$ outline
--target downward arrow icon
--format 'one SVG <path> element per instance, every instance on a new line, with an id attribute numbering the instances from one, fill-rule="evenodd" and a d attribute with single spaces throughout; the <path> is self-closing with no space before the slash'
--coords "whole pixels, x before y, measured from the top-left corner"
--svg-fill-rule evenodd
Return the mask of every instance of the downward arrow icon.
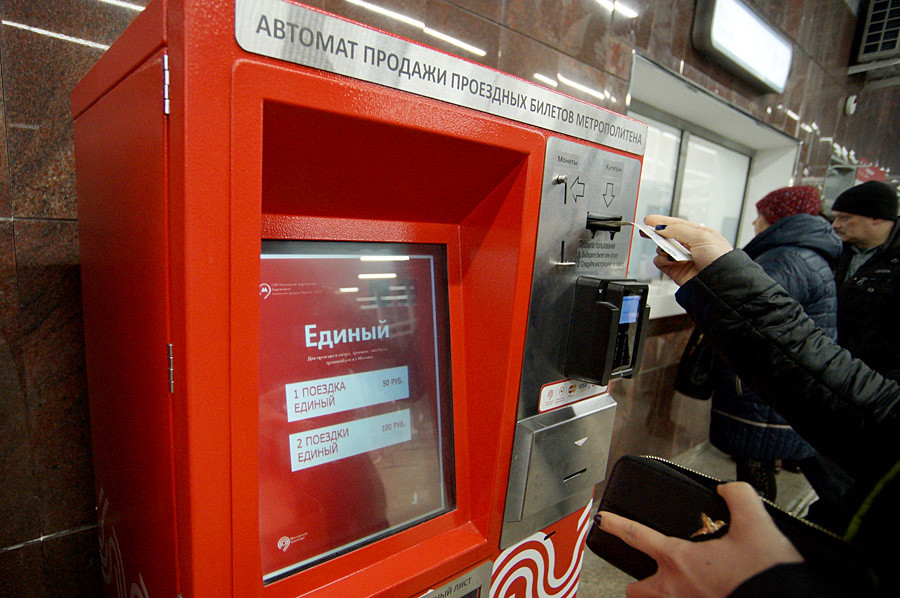
<path id="1" fill-rule="evenodd" d="M 611 182 L 606 182 L 606 189 L 603 194 L 603 198 L 605 203 L 608 208 L 615 199 L 614 190 L 614 184 Z"/>

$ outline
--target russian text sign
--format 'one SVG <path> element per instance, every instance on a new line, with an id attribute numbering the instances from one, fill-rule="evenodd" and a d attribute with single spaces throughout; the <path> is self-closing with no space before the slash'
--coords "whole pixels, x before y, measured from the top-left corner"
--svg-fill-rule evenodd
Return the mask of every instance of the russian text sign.
<path id="1" fill-rule="evenodd" d="M 627 117 L 467 60 L 301 6 L 280 0 L 236 0 L 235 33 L 238 46 L 249 52 L 339 74 L 484 112 L 640 155 L 645 152 L 648 126 Z"/>

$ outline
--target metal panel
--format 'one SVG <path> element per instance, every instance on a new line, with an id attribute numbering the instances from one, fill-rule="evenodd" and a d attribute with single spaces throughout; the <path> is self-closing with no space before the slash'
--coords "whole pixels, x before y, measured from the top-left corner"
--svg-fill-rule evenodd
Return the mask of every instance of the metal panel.
<path id="1" fill-rule="evenodd" d="M 588 212 L 629 221 L 634 219 L 641 165 L 639 160 L 608 151 L 558 138 L 550 138 L 547 143 L 537 244 L 518 413 L 519 421 L 537 414 L 541 386 L 565 378 L 562 371 L 575 281 L 579 275 L 610 279 L 625 278 L 627 262 L 631 246 L 631 226 L 613 235 L 603 231 L 592 233 L 586 228 Z"/>
<path id="2" fill-rule="evenodd" d="M 632 233 L 630 226 L 592 232 L 588 227 L 588 216 L 632 222 L 635 213 L 641 165 L 641 160 L 608 150 L 558 138 L 547 139 L 536 250 L 519 397 L 516 437 L 513 452 L 501 544 L 507 547 L 583 507 L 592 497 L 594 485 L 604 479 L 616 403 L 603 386 L 594 386 L 593 396 L 541 414 L 541 397 L 566 381 L 563 369 L 576 278 L 581 275 L 615 280 L 625 278 Z"/>
<path id="3" fill-rule="evenodd" d="M 506 510 L 506 520 L 515 521 L 530 517 L 580 491 L 591 489 L 605 477 L 616 404 L 608 394 L 578 403 L 570 407 L 538 415 L 518 423 Z"/>
<path id="4" fill-rule="evenodd" d="M 168 323 L 170 308 L 168 227 L 169 223 L 167 127 L 160 90 L 164 62 L 159 54 L 146 62 L 83 112 L 75 122 L 75 157 L 78 173 L 79 229 L 88 383 L 101 554 L 110 583 L 105 586 L 106 596 L 121 595 L 125 587 L 142 588 L 142 595 L 174 596 L 178 593 L 176 553 L 172 426 L 169 362 L 170 335 Z"/>

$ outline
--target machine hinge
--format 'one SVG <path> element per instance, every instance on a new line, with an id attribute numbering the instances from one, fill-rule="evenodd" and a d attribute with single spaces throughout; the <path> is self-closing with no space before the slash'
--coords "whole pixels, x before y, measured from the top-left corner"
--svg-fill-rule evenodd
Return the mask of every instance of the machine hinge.
<path id="1" fill-rule="evenodd" d="M 169 97 L 170 80 L 169 59 L 167 54 L 164 54 L 162 58 L 163 74 L 163 111 L 166 116 L 170 113 L 170 95 Z"/>
<path id="2" fill-rule="evenodd" d="M 174 367 L 173 350 L 173 346 L 170 342 L 167 346 L 168 372 L 169 390 L 170 394 L 174 394 Z"/>

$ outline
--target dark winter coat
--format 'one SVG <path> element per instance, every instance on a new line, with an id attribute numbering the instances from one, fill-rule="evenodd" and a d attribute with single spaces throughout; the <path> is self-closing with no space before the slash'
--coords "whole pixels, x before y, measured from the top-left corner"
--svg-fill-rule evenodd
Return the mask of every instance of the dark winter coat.
<path id="1" fill-rule="evenodd" d="M 848 244 L 837 265 L 835 275 L 838 286 L 838 324 L 839 340 L 842 345 L 877 371 L 890 378 L 900 381 L 900 224 L 895 224 L 887 241 L 847 280 L 846 274 L 853 251 Z"/>
<path id="2" fill-rule="evenodd" d="M 821 453 L 842 467 L 870 494 L 868 510 L 859 512 L 854 542 L 866 551 L 877 572 L 878 589 L 864 589 L 865 579 L 841 580 L 858 589 L 846 595 L 900 596 L 897 573 L 900 552 L 900 476 L 888 477 L 888 472 L 895 471 L 900 457 L 900 384 L 882 376 L 835 343 L 827 333 L 815 326 L 798 305 L 742 251 L 734 250 L 718 259 L 681 287 L 675 297 L 722 355 L 733 365 L 738 375 L 772 406 Z M 735 595 L 775 596 L 792 587 L 791 597 L 830 595 L 808 585 L 791 583 L 811 574 L 830 583 L 828 571 L 810 571 L 804 566 L 776 567 L 746 582 Z"/>
<path id="3" fill-rule="evenodd" d="M 834 338 L 837 331 L 837 296 L 831 265 L 841 253 L 841 242 L 828 221 L 818 216 L 798 214 L 780 220 L 763 231 L 748 243 L 743 250 L 795 299 L 816 324 Z M 736 458 L 761 460 L 792 459 L 798 460 L 815 455 L 815 451 L 778 413 L 747 388 L 724 362 L 716 374 L 716 388 L 712 401 L 710 439 L 713 445 Z"/>

